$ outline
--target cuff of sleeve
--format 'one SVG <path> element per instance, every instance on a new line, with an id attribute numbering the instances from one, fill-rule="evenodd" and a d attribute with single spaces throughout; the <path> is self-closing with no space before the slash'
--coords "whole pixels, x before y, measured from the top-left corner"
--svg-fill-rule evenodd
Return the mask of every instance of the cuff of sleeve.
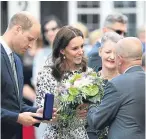
<path id="1" fill-rule="evenodd" d="M 40 123 L 37 123 L 32 126 L 39 127 Z"/>
<path id="2" fill-rule="evenodd" d="M 13 113 L 10 118 L 12 118 L 10 120 L 14 122 L 17 122 L 19 114 L 20 113 Z"/>
<path id="3" fill-rule="evenodd" d="M 36 113 L 36 112 L 38 108 L 37 107 L 33 107 L 32 110 L 32 112 Z"/>

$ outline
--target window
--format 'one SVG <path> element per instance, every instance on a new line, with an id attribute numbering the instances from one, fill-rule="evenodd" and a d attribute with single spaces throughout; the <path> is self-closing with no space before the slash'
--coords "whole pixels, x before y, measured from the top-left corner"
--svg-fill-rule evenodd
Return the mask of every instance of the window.
<path id="1" fill-rule="evenodd" d="M 108 14 L 114 12 L 119 12 L 125 14 L 127 17 L 128 15 L 128 36 L 136 36 L 136 33 L 137 27 L 141 27 L 140 26 L 145 24 L 145 19 L 146 15 L 145 12 L 146 2 L 144 1 L 69 1 L 69 23 L 72 24 L 78 22 L 82 22 L 88 27 L 89 31 L 92 31 L 99 28 L 102 28 L 105 19 Z"/>
<path id="2" fill-rule="evenodd" d="M 136 14 L 125 14 L 128 18 L 128 36 L 136 36 L 136 30 L 137 32 L 136 27 Z"/>
<path id="3" fill-rule="evenodd" d="M 78 1 L 78 8 L 99 8 L 100 6 L 100 2 L 98 1 Z"/>
<path id="4" fill-rule="evenodd" d="M 78 14 L 78 21 L 79 21 L 83 23 L 88 27 L 89 31 L 93 31 L 92 30 L 100 28 L 100 23 L 99 25 L 100 21 L 100 15 L 98 14 Z"/>
<path id="5" fill-rule="evenodd" d="M 136 6 L 136 1 L 115 1 L 113 4 L 116 11 L 120 12 L 124 14 L 128 17 L 128 36 L 136 36 L 136 30 L 137 21 L 136 17 L 137 19 L 136 8 L 137 4 Z"/>
<path id="6" fill-rule="evenodd" d="M 134 7 L 132 8 L 136 7 L 136 1 L 115 1 L 114 3 L 114 7 L 117 8 L 129 8 Z"/>
<path id="7" fill-rule="evenodd" d="M 92 31 L 99 28 L 100 26 L 100 1 L 78 1 L 77 4 L 77 14 L 78 12 L 77 19 L 78 21 L 83 23 L 88 27 L 89 31 Z"/>

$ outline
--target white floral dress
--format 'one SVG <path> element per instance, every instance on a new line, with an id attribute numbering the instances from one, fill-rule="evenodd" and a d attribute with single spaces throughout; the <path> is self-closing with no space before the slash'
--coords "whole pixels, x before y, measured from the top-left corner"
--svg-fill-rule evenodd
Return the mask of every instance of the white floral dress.
<path id="1" fill-rule="evenodd" d="M 75 121 L 68 126 L 59 128 L 59 124 L 57 122 L 55 123 L 49 123 L 48 122 L 47 127 L 42 138 L 43 139 L 88 139 L 88 136 L 85 128 L 83 123 L 84 123 L 82 119 L 81 119 L 77 121 L 75 116 Z M 52 69 L 49 67 L 44 67 L 44 69 L 40 72 L 39 72 L 37 80 L 36 91 L 36 105 L 39 107 L 43 107 L 44 101 L 45 93 L 50 93 L 54 94 L 56 89 L 57 89 L 57 85 L 58 83 L 55 78 L 51 75 Z M 62 81 L 62 82 L 66 82 L 67 79 L 76 73 L 82 72 L 79 69 L 79 71 L 67 72 L 63 75 L 65 75 L 63 80 Z M 77 124 L 76 129 L 70 125 Z M 58 129 L 61 129 L 61 136 L 58 132 Z"/>

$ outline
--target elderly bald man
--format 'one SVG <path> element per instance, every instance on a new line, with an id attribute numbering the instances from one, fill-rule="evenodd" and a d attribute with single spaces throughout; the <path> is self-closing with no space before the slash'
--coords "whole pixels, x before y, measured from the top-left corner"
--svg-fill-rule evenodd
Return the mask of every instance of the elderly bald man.
<path id="1" fill-rule="evenodd" d="M 29 13 L 25 11 L 17 13 L 11 18 L 11 19 L 7 29 L 6 31 L 0 39 L 1 53 L 1 107 L 1 139 L 22 139 L 22 125 L 28 126 L 33 124 L 40 123 L 40 121 L 32 117 L 34 116 L 38 116 L 42 115 L 43 110 L 41 107 L 40 109 L 36 108 L 30 107 L 24 104 L 22 100 L 23 78 L 22 64 L 20 58 L 14 53 L 20 54 L 20 55 L 25 53 L 28 48 L 31 48 L 33 44 L 40 34 L 40 24 L 38 20 L 33 16 Z"/>
<path id="2" fill-rule="evenodd" d="M 126 37 L 128 38 L 121 39 L 116 45 L 116 54 L 118 70 L 121 74 L 110 81 L 105 85 L 105 93 L 103 99 L 101 103 L 98 107 L 92 105 L 89 109 L 87 117 L 88 123 L 91 131 L 94 129 L 98 130 L 104 128 L 105 126 L 109 126 L 108 139 L 144 139 L 145 135 L 145 74 L 141 66 L 142 60 L 142 45 L 139 39 L 134 37 Z"/>

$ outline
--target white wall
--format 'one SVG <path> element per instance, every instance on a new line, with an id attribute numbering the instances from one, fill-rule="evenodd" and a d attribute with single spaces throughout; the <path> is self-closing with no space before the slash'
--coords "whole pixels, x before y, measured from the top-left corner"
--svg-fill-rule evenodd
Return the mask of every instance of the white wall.
<path id="1" fill-rule="evenodd" d="M 146 24 L 146 15 L 145 11 L 146 5 L 146 1 L 138 1 L 137 4 L 137 12 L 136 10 L 137 14 L 137 18 L 138 16 L 137 21 L 137 28 L 142 26 Z"/>
<path id="2" fill-rule="evenodd" d="M 8 1 L 8 22 L 12 16 L 16 13 L 20 11 L 23 11 L 26 5 L 27 5 L 26 9 L 25 10 L 30 12 L 32 14 L 38 19 L 40 19 L 40 2 L 38 1 Z"/>
<path id="3" fill-rule="evenodd" d="M 68 24 L 71 25 L 77 22 L 77 1 L 68 1 Z"/>

